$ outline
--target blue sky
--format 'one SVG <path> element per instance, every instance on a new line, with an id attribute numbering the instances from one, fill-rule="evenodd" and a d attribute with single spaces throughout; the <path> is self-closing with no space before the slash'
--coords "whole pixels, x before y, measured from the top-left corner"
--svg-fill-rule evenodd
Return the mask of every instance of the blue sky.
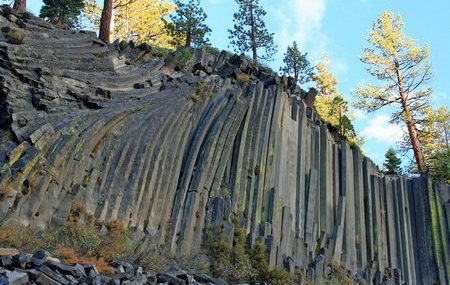
<path id="1" fill-rule="evenodd" d="M 434 90 L 434 105 L 445 105 L 450 107 L 450 19 L 448 15 L 450 9 L 450 0 L 414 0 L 410 1 L 388 0 L 259 0 L 268 12 L 266 17 L 267 25 L 271 31 L 275 33 L 275 39 L 279 47 L 279 51 L 274 61 L 268 64 L 274 69 L 278 70 L 286 47 L 294 40 L 298 42 L 302 50 L 309 53 L 313 62 L 327 54 L 331 61 L 331 68 L 338 78 L 340 90 L 349 102 L 353 100 L 352 89 L 371 80 L 358 57 L 366 45 L 367 32 L 378 15 L 387 10 L 402 14 L 405 23 L 407 34 L 416 39 L 422 44 L 430 45 L 434 74 L 431 84 Z M 394 146 L 403 133 L 400 127 L 388 124 L 389 110 L 384 109 L 372 114 L 356 111 L 355 125 L 359 133 L 366 137 L 366 142 L 363 148 L 365 153 L 381 166 L 387 148 Z M 203 0 L 203 6 L 208 15 L 207 23 L 213 31 L 210 38 L 213 46 L 230 50 L 228 46 L 228 30 L 232 25 L 232 14 L 238 9 L 234 0 Z M 31 11 L 37 14 L 42 4 L 41 0 L 32 0 L 27 2 Z"/>

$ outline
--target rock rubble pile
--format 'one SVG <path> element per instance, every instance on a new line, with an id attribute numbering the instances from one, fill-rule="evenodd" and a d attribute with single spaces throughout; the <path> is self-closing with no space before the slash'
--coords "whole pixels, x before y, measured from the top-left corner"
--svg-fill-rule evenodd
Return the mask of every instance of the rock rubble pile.
<path id="1" fill-rule="evenodd" d="M 211 285 L 226 285 L 224 281 L 218 280 L 200 272 L 187 272 L 176 267 L 169 272 L 163 273 L 157 273 L 149 271 L 144 271 L 141 267 L 132 265 L 128 263 L 114 262 L 110 265 L 114 266 L 115 273 L 112 277 L 100 274 L 95 265 L 85 265 L 77 264 L 71 265 L 65 264 L 58 259 L 53 257 L 46 251 L 42 250 L 38 250 L 31 254 L 20 253 L 18 250 L 9 248 L 0 248 L 0 285 L 20 285 L 24 284 L 31 285 L 35 284 L 42 285 L 73 285 L 77 284 L 96 285 L 104 284 L 113 285 L 196 285 L 204 284 Z"/>

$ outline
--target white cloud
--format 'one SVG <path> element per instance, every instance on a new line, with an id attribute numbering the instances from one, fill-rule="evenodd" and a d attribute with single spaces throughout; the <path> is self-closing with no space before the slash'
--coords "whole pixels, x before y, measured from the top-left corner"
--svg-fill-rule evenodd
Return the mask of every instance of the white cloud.
<path id="1" fill-rule="evenodd" d="M 372 139 L 375 141 L 386 144 L 394 144 L 399 141 L 401 141 L 403 135 L 403 131 L 401 127 L 397 125 L 391 124 L 389 121 L 390 119 L 388 115 L 384 114 L 376 115 L 372 120 L 369 121 L 367 126 L 361 132 L 362 136 L 366 138 L 366 140 Z"/>
<path id="2" fill-rule="evenodd" d="M 355 109 L 351 108 L 351 117 L 356 121 L 365 120 L 367 116 L 367 113 L 364 111 L 359 109 Z"/>
<path id="3" fill-rule="evenodd" d="M 326 9 L 326 4 L 327 0 L 285 0 L 284 5 L 280 5 L 282 10 L 277 12 L 280 24 L 280 31 L 278 34 L 280 51 L 284 52 L 289 44 L 294 40 L 298 42 L 302 50 L 308 50 L 312 53 L 313 57 L 320 57 L 325 53 L 326 47 L 327 37 L 322 33 L 321 28 Z"/>

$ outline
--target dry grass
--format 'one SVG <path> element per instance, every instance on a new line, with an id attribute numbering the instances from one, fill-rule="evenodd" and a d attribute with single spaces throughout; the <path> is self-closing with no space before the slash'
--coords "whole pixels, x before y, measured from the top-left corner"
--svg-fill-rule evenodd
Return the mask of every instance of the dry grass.
<path id="1" fill-rule="evenodd" d="M 109 275 L 114 274 L 114 269 L 108 264 L 114 261 L 122 261 L 137 264 L 146 269 L 158 272 L 167 272 L 174 263 L 186 269 L 196 269 L 206 273 L 209 268 L 208 258 L 200 254 L 194 256 L 190 255 L 172 255 L 167 248 L 158 246 L 155 241 L 132 232 L 116 221 L 105 224 L 81 224 L 76 222 L 82 210 L 75 206 L 68 221 L 65 226 L 57 230 L 51 229 L 43 231 L 13 222 L 0 222 L 0 247 L 14 247 L 24 252 L 31 253 L 38 249 L 48 250 L 52 255 L 61 259 L 67 263 L 94 264 L 101 273 Z M 107 232 L 101 230 L 102 226 L 106 226 Z"/>
<path id="2" fill-rule="evenodd" d="M 82 264 L 94 264 L 101 273 L 112 276 L 115 272 L 114 268 L 107 263 L 103 257 L 83 256 L 79 256 L 76 252 L 74 248 L 70 248 L 62 246 L 57 247 L 57 255 L 65 261 L 66 263 L 73 264 L 77 263 Z"/>

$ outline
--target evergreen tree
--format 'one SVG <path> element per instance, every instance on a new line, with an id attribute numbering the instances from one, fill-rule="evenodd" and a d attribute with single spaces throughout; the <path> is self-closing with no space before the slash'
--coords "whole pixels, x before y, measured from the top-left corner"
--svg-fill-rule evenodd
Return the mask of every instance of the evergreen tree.
<path id="1" fill-rule="evenodd" d="M 233 19 L 234 25 L 232 30 L 229 30 L 230 45 L 234 47 L 236 52 L 243 53 L 251 51 L 253 60 L 256 64 L 260 60 L 271 60 L 276 52 L 276 46 L 273 39 L 273 33 L 271 33 L 267 30 L 265 22 L 263 18 L 266 14 L 266 12 L 259 4 L 259 0 L 236 0 L 239 7 L 238 12 L 233 14 Z M 264 53 L 258 53 L 259 49 L 264 49 Z"/>
<path id="2" fill-rule="evenodd" d="M 61 26 L 65 26 L 71 28 L 78 27 L 80 23 L 80 16 L 82 11 L 84 7 L 84 0 L 43 0 L 43 5 L 40 11 L 40 17 L 44 18 L 48 18 L 51 23 Z"/>
<path id="3" fill-rule="evenodd" d="M 298 48 L 296 41 L 294 41 L 292 46 L 288 46 L 287 51 L 284 56 L 283 63 L 284 61 L 284 66 L 279 69 L 284 74 L 289 75 L 293 75 L 295 82 L 302 84 L 309 82 L 313 79 L 313 67 L 310 66 L 310 63 L 307 58 L 307 53 L 302 54 Z"/>
<path id="4" fill-rule="evenodd" d="M 392 147 L 388 149 L 385 155 L 385 157 L 386 159 L 384 164 L 383 164 L 386 169 L 387 173 L 395 173 L 400 174 L 401 172 L 401 159 L 397 157 L 396 151 L 395 151 Z"/>
<path id="5" fill-rule="evenodd" d="M 205 23 L 207 16 L 200 5 L 200 0 L 190 0 L 187 4 L 183 3 L 179 0 L 175 0 L 175 5 L 177 6 L 175 14 L 171 15 L 172 22 L 168 22 L 167 26 L 170 32 L 175 39 L 181 39 L 181 44 L 188 48 L 192 46 L 199 47 L 209 45 L 209 40 L 207 36 L 211 31 L 211 30 Z"/>
<path id="6" fill-rule="evenodd" d="M 385 84 L 377 85 L 368 85 L 360 87 L 355 91 L 359 101 L 354 105 L 363 110 L 372 112 L 389 105 L 397 108 L 392 117 L 392 121 L 405 124 L 408 132 L 408 141 L 412 148 L 418 169 L 421 174 L 426 173 L 427 169 L 417 129 L 417 113 L 427 105 L 433 91 L 429 88 L 422 88 L 432 78 L 431 66 L 429 60 L 429 48 L 419 46 L 416 41 L 404 34 L 404 24 L 400 16 L 395 17 L 392 12 L 384 12 L 374 24 L 372 29 L 369 33 L 369 42 L 371 46 L 365 49 L 361 61 L 367 65 L 367 72 Z"/>
<path id="7" fill-rule="evenodd" d="M 18 12 L 21 13 L 27 12 L 26 11 L 26 0 L 14 0 L 14 2 L 13 9 Z"/>

